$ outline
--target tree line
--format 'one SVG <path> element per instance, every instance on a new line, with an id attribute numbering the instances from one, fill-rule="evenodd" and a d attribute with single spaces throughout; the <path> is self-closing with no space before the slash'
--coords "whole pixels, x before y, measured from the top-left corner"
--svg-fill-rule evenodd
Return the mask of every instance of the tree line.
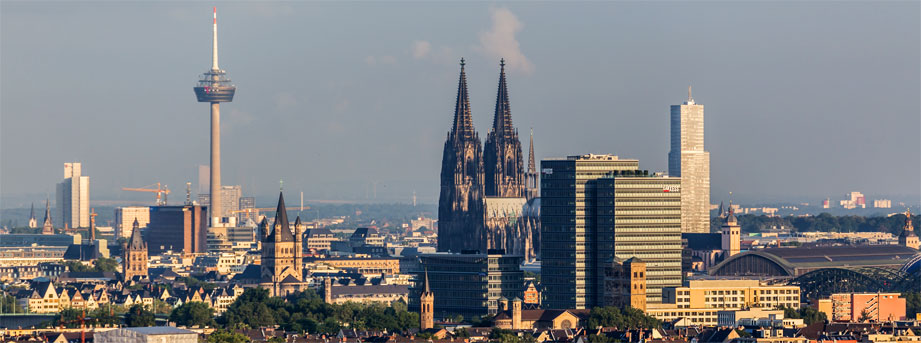
<path id="1" fill-rule="evenodd" d="M 774 217 L 763 215 L 737 215 L 736 217 L 743 232 L 749 233 L 766 232 L 782 228 L 800 232 L 886 232 L 897 235 L 902 232 L 906 218 L 904 214 L 898 214 L 887 217 L 841 216 L 834 216 L 828 213 L 823 213 L 818 215 L 801 217 L 797 216 Z M 711 232 L 718 232 L 723 219 L 715 216 L 711 221 Z M 912 215 L 912 221 L 917 234 L 921 230 L 921 216 Z"/>

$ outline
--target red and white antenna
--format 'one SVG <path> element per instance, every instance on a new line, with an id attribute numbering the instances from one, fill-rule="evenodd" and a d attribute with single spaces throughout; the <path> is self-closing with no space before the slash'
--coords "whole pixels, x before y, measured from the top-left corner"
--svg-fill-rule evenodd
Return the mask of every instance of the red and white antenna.
<path id="1" fill-rule="evenodd" d="M 213 41 L 212 66 L 212 70 L 219 70 L 218 63 L 218 54 L 217 31 L 217 25 L 216 6 L 213 9 Z"/>

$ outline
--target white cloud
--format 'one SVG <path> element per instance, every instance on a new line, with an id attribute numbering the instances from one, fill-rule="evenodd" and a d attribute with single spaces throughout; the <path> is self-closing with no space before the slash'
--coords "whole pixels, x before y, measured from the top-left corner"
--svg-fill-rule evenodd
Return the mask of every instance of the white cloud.
<path id="1" fill-rule="evenodd" d="M 492 19 L 492 26 L 489 31 L 479 33 L 480 44 L 476 49 L 488 57 L 497 59 L 504 58 L 509 69 L 529 73 L 533 72 L 534 66 L 524 55 L 520 48 L 520 44 L 515 36 L 524 26 L 512 12 L 506 8 L 496 8 L 494 7 L 489 9 Z"/>
<path id="2" fill-rule="evenodd" d="M 431 44 L 426 41 L 414 41 L 413 43 L 412 52 L 413 58 L 417 59 L 421 59 L 426 57 L 430 53 L 431 49 Z"/>

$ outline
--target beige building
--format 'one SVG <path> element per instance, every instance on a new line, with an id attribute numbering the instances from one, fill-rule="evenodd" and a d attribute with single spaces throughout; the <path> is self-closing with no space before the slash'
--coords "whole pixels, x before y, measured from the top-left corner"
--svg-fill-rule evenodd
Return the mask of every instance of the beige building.
<path id="1" fill-rule="evenodd" d="M 663 304 L 648 305 L 646 313 L 661 320 L 668 321 L 681 318 L 688 318 L 692 324 L 707 326 L 717 325 L 719 312 L 723 311 L 750 308 L 772 309 L 780 307 L 800 308 L 800 290 L 798 286 L 775 285 L 768 285 L 762 284 L 757 280 L 694 280 L 686 282 L 684 287 L 666 288 L 663 292 Z"/>
<path id="2" fill-rule="evenodd" d="M 332 268 L 353 271 L 363 274 L 400 274 L 400 266 L 399 259 L 395 258 L 372 258 L 350 257 L 331 257 L 329 258 L 315 258 L 317 259 L 308 258 L 306 263 L 317 265 L 326 265 Z"/>
<path id="3" fill-rule="evenodd" d="M 116 237 L 130 238 L 132 233 L 133 224 L 135 220 L 137 220 L 140 228 L 145 229 L 150 221 L 150 207 L 142 206 L 129 206 L 127 207 L 119 207 L 115 209 L 115 231 Z"/>
<path id="4" fill-rule="evenodd" d="M 681 214 L 682 232 L 699 233 L 705 233 L 710 232 L 710 153 L 704 150 L 704 105 L 696 104 L 691 95 L 691 90 L 689 86 L 688 93 L 688 100 L 682 104 L 671 106 L 671 149 L 668 155 L 668 170 L 670 176 L 681 177 L 682 181 L 681 190 Z"/>

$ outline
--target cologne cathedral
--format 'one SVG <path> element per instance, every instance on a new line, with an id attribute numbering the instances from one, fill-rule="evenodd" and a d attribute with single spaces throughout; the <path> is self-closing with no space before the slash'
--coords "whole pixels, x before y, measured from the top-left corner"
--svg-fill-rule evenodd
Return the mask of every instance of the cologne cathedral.
<path id="1" fill-rule="evenodd" d="M 460 252 L 464 250 L 477 250 L 483 252 L 493 249 L 501 249 L 510 254 L 522 255 L 527 260 L 533 260 L 539 252 L 539 200 L 537 196 L 537 176 L 533 148 L 533 134 L 530 140 L 528 170 L 524 169 L 522 149 L 517 130 L 513 127 L 503 60 L 500 64 L 500 75 L 493 124 L 483 146 L 473 125 L 466 82 L 465 64 L 462 58 L 453 125 L 445 141 L 441 174 L 441 189 L 439 203 L 439 228 L 438 251 Z"/>

